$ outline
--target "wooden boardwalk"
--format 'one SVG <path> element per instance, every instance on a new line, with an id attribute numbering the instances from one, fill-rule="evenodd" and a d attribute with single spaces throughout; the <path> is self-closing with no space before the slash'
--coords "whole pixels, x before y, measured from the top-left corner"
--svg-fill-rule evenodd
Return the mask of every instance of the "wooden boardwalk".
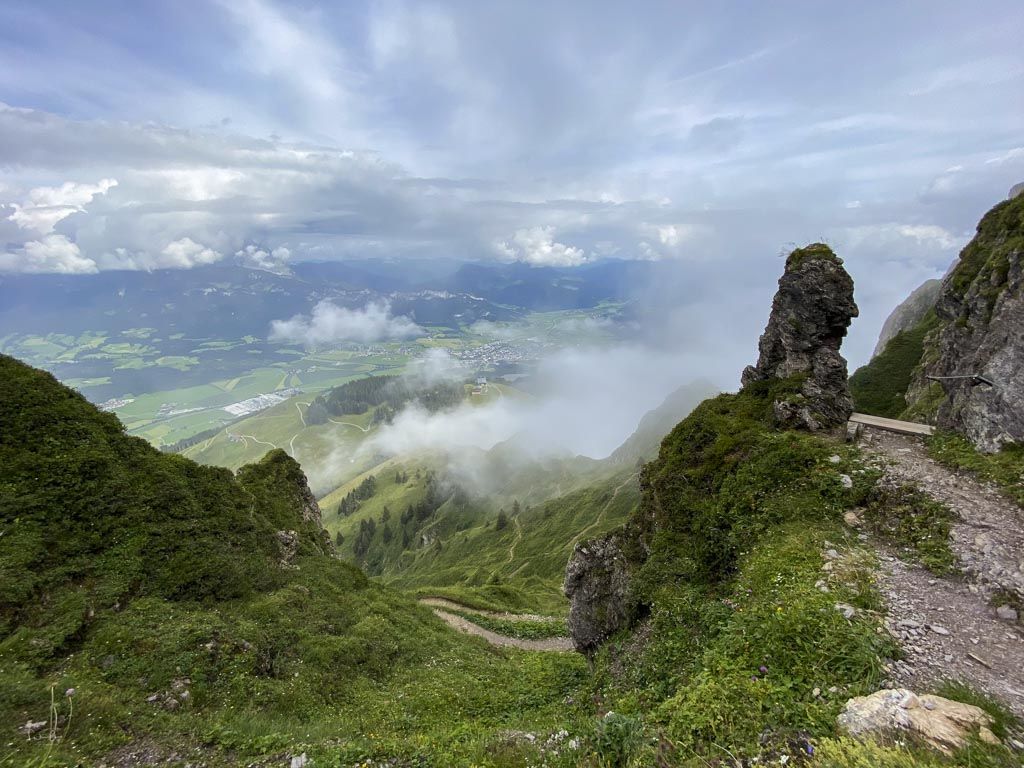
<path id="1" fill-rule="evenodd" d="M 904 434 L 917 435 L 932 435 L 936 431 L 933 426 L 858 413 L 852 413 L 849 420 L 852 423 Z"/>

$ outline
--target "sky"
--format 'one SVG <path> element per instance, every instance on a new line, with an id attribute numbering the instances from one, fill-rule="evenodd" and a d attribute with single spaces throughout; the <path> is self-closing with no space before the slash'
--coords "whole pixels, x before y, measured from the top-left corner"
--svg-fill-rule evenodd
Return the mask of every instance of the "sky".
<path id="1" fill-rule="evenodd" d="M 983 214 L 1024 177 L 1024 5 L 1017 0 L 886 2 L 498 2 L 287 2 L 276 0 L 74 2 L 6 0 L 0 7 L 0 272 L 92 273 L 112 269 L 182 269 L 221 261 L 278 270 L 299 259 L 456 257 L 575 267 L 605 258 L 671 260 L 705 299 L 703 310 L 746 313 L 762 328 L 784 251 L 821 239 L 833 246 L 855 278 L 861 315 L 850 338 L 853 359 L 870 351 L 886 313 L 923 280 L 943 274 Z"/>

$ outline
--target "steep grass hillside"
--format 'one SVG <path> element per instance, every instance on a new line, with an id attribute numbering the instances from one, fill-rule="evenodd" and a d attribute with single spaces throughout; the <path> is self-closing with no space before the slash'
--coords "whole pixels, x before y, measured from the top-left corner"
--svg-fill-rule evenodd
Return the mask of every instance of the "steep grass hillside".
<path id="1" fill-rule="evenodd" d="M 487 763 L 506 748 L 502 734 L 508 728 L 556 732 L 576 716 L 564 703 L 583 677 L 583 663 L 573 655 L 534 656 L 495 649 L 452 632 L 422 607 L 368 580 L 359 570 L 332 557 L 298 464 L 278 451 L 234 474 L 157 452 L 141 439 L 126 437 L 120 424 L 44 373 L 2 356 L 0 364 L 0 725 L 2 766 L 134 764 L 132 755 L 209 765 L 242 765 L 270 755 L 272 765 L 305 751 L 320 764 L 351 765 L 365 758 L 422 761 L 436 765 Z"/>
<path id="2" fill-rule="evenodd" d="M 906 393 L 924 353 L 924 340 L 929 332 L 940 326 L 940 321 L 933 311 L 928 311 L 923 318 L 909 329 L 898 332 L 870 362 L 856 370 L 850 378 L 849 387 L 857 410 L 864 413 L 891 418 L 899 418 L 908 408 Z"/>
<path id="3" fill-rule="evenodd" d="M 608 738 L 617 743 L 627 765 L 736 765 L 804 763 L 844 766 L 939 764 L 943 762 L 912 746 L 865 747 L 837 738 L 836 717 L 848 697 L 869 693 L 882 685 L 887 661 L 899 651 L 880 626 L 882 603 L 873 581 L 874 552 L 842 523 L 844 509 L 882 503 L 873 494 L 876 472 L 861 462 L 856 451 L 815 435 L 772 429 L 772 403 L 790 393 L 800 382 L 755 382 L 736 395 L 721 395 L 702 404 L 664 439 L 659 457 L 644 468 L 640 505 L 617 535 L 630 568 L 633 626 L 605 642 L 595 656 L 592 695 L 606 711 Z M 1015 758 L 1008 749 L 973 744 L 948 762 L 959 765 L 1015 766 Z"/>
<path id="4" fill-rule="evenodd" d="M 873 502 L 874 470 L 860 464 L 856 451 L 813 435 L 772 429 L 772 404 L 793 382 L 760 383 L 704 402 L 665 438 L 658 457 L 634 478 L 633 469 L 562 497 L 449 536 L 427 560 L 421 552 L 396 583 L 406 589 L 447 590 L 473 607 L 554 606 L 557 579 L 573 545 L 626 519 L 622 534 L 633 573 L 636 624 L 607 641 L 588 666 L 580 654 L 502 650 L 452 631 L 423 607 L 334 557 L 298 465 L 280 451 L 234 474 L 155 451 L 46 374 L 0 357 L 0 731 L 0 766 L 40 766 L 165 764 L 219 766 L 303 764 L 317 766 L 690 766 L 800 763 L 821 766 L 1016 765 L 1007 749 L 977 743 L 945 760 L 912 745 L 866 746 L 838 738 L 835 718 L 846 698 L 875 689 L 896 649 L 880 627 L 880 600 L 872 581 L 872 552 L 842 525 L 843 510 Z M 487 617 L 492 631 L 514 631 L 499 617 Z M 516 631 L 539 632 L 538 620 Z"/>

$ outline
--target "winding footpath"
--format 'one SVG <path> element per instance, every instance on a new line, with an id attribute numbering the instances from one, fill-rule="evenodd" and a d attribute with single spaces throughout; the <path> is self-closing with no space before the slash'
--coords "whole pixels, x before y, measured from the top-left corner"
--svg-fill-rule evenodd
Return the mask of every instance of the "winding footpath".
<path id="1" fill-rule="evenodd" d="M 556 637 L 534 640 L 511 637 L 488 630 L 460 616 L 449 611 L 453 610 L 473 612 L 487 617 L 512 621 L 554 621 L 551 617 L 528 614 L 501 613 L 477 610 L 443 598 L 422 598 L 417 602 L 432 609 L 433 613 L 447 623 L 453 629 L 482 638 L 492 645 L 499 647 L 510 647 L 522 650 L 546 652 L 565 652 L 575 650 L 572 641 L 567 637 Z"/>
<path id="2" fill-rule="evenodd" d="M 879 555 L 878 585 L 888 605 L 887 628 L 904 648 L 905 658 L 893 663 L 889 671 L 894 683 L 914 688 L 928 688 L 947 680 L 962 681 L 999 699 L 1018 716 L 1024 716 L 1024 628 L 1004 604 L 1008 595 L 1024 596 L 1024 511 L 1006 498 L 996 488 L 967 473 L 954 471 L 928 458 L 921 438 L 866 428 L 861 447 L 883 467 L 883 482 L 914 485 L 928 496 L 950 508 L 957 516 L 949 541 L 962 573 L 948 577 L 937 577 L 882 542 L 872 541 Z"/>
<path id="3" fill-rule="evenodd" d="M 363 427 L 357 424 L 350 422 L 340 421 L 329 417 L 328 421 L 335 424 L 347 426 L 354 427 L 360 430 L 365 433 L 370 431 L 370 427 Z"/>
<path id="4" fill-rule="evenodd" d="M 615 488 L 611 496 L 602 508 L 593 523 L 582 530 L 569 542 L 566 548 L 572 551 L 577 543 L 581 540 L 591 531 L 600 525 L 605 514 L 620 492 L 624 488 L 638 477 L 638 473 L 633 473 L 625 480 L 620 485 Z"/>

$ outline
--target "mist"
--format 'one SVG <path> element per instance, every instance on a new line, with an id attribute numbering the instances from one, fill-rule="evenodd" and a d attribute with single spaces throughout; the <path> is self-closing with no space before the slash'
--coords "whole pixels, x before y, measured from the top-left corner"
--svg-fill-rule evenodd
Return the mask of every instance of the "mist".
<path id="1" fill-rule="evenodd" d="M 308 347 L 314 347 L 323 344 L 351 341 L 362 343 L 371 343 L 386 340 L 404 339 L 422 335 L 424 330 L 406 316 L 392 316 L 390 303 L 385 301 L 369 302 L 361 309 L 350 309 L 338 306 L 328 299 L 317 302 L 309 316 L 296 315 L 288 320 L 272 320 L 269 341 L 299 342 Z"/>

